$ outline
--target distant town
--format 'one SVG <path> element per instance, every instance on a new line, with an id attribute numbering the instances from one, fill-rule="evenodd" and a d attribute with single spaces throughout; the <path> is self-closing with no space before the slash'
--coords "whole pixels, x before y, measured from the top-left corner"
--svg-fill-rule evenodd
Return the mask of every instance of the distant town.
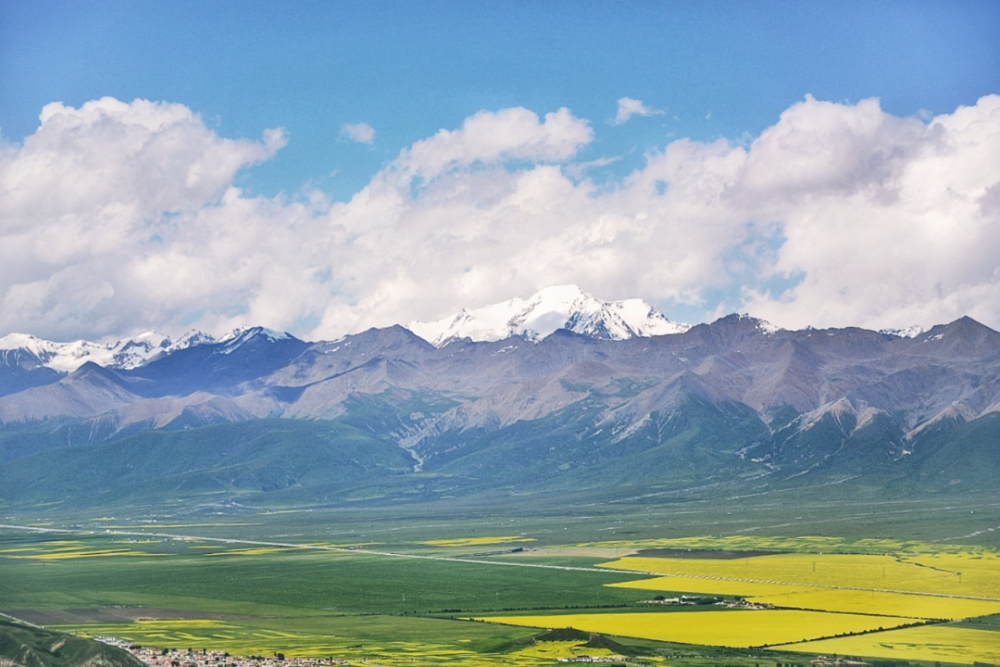
<path id="1" fill-rule="evenodd" d="M 145 647 L 117 638 L 96 636 L 96 640 L 125 650 L 144 663 L 153 667 L 324 667 L 336 665 L 349 665 L 348 661 L 331 657 L 321 658 L 286 657 L 281 652 L 268 656 L 246 656 L 232 655 L 226 652 L 201 650 Z"/>

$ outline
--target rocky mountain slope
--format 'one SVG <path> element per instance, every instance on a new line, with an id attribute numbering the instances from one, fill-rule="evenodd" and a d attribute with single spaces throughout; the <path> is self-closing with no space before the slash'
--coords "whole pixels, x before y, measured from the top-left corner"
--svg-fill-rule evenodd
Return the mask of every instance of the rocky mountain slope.
<path id="1" fill-rule="evenodd" d="M 600 488 L 625 484 L 635 491 L 731 483 L 805 484 L 858 478 L 953 490 L 990 487 L 1000 467 L 1000 334 L 966 317 L 912 337 L 855 329 L 784 331 L 748 316 L 733 315 L 674 334 L 613 340 L 560 329 L 536 342 L 522 336 L 479 342 L 457 338 L 438 348 L 403 327 L 375 329 L 333 342 L 310 343 L 263 329 L 249 329 L 227 339 L 174 350 L 133 369 L 86 363 L 64 377 L 11 367 L 0 403 L 0 485 L 9 501 L 36 496 L 43 479 L 51 489 L 70 484 L 75 471 L 106 458 L 127 459 L 135 446 L 188 453 L 171 474 L 184 476 L 200 470 L 196 488 L 289 494 L 294 487 L 325 497 L 377 481 L 384 493 L 471 493 L 486 489 Z M 311 457 L 305 441 L 313 442 L 331 467 L 325 481 L 292 459 Z M 142 483 L 154 462 L 143 460 L 114 479 L 115 488 Z M 52 469 L 51 452 L 73 450 L 61 472 Z M 271 439 L 289 455 L 283 458 L 268 449 Z M 236 464 L 239 474 L 221 472 Z"/>

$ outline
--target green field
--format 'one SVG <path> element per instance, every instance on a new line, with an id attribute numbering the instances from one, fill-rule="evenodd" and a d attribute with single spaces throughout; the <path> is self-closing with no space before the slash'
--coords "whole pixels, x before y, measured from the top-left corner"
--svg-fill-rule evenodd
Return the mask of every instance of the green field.
<path id="1" fill-rule="evenodd" d="M 697 632 L 646 634 L 628 631 L 629 617 L 669 628 L 707 611 L 738 623 L 739 618 L 765 619 L 750 612 L 649 605 L 650 597 L 700 591 L 689 583 L 708 563 L 703 552 L 729 554 L 711 566 L 712 577 L 734 578 L 744 568 L 763 578 L 768 555 L 733 559 L 733 553 L 844 554 L 846 567 L 874 560 L 877 577 L 895 575 L 893 568 L 924 568 L 941 595 L 942 571 L 978 557 L 988 575 L 996 554 L 996 533 L 987 529 L 1000 523 L 1000 502 L 991 496 L 902 503 L 803 501 L 786 505 L 770 497 L 729 504 L 695 498 L 684 502 L 583 505 L 559 512 L 546 502 L 528 502 L 498 510 L 497 505 L 461 506 L 443 502 L 416 508 L 347 510 L 232 508 L 222 513 L 169 512 L 99 515 L 34 514 L 3 517 L 0 523 L 63 533 L 0 527 L 0 611 L 49 627 L 86 635 L 110 635 L 152 646 L 219 649 L 235 654 L 328 655 L 389 665 L 553 665 L 559 656 L 624 654 L 636 662 L 690 666 L 806 664 L 815 656 L 810 643 L 749 650 L 723 640 L 699 640 Z M 842 613 L 883 613 L 884 622 L 855 622 L 832 613 L 828 635 L 818 614 L 809 617 L 810 633 L 786 639 L 813 638 L 817 647 L 833 634 L 888 628 L 928 612 L 907 614 L 898 594 L 867 592 L 873 581 L 855 577 L 851 594 L 788 588 L 789 608 L 843 604 Z M 546 618 L 546 626 L 563 627 L 559 617 L 610 638 L 611 645 L 538 641 L 545 629 L 467 620 L 474 618 Z M 676 560 L 682 571 L 676 588 L 649 585 L 654 576 L 601 566 L 657 571 L 642 559 L 626 557 L 638 549 L 690 550 L 697 558 Z M 999 624 L 971 615 L 995 611 L 997 602 L 957 601 L 941 608 L 960 622 L 934 626 L 940 638 L 949 627 L 967 627 L 1000 639 Z M 919 665 L 918 649 L 873 650 L 879 632 L 844 637 L 841 654 L 906 659 Z M 802 583 L 817 557 L 772 556 L 790 581 Z M 836 584 L 839 573 L 821 564 L 818 582 Z M 712 593 L 734 597 L 745 593 L 723 581 Z M 926 662 L 963 663 L 954 651 Z M 865 611 L 865 593 L 878 603 Z"/>

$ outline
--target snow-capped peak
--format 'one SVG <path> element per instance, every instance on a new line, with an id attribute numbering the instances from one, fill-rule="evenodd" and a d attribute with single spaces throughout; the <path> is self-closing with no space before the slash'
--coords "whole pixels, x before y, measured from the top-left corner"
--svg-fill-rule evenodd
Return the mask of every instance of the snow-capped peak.
<path id="1" fill-rule="evenodd" d="M 62 343 L 45 340 L 32 335 L 15 333 L 0 338 L 0 351 L 23 351 L 34 357 L 30 364 L 66 373 L 72 372 L 87 362 L 92 362 L 104 367 L 131 369 L 144 365 L 163 354 L 200 344 L 213 341 L 212 337 L 198 332 L 190 332 L 176 341 L 155 332 L 150 331 L 111 343 L 99 343 L 83 340 Z"/>
<path id="2" fill-rule="evenodd" d="M 741 321 L 746 321 L 752 323 L 760 333 L 767 335 L 771 335 L 782 330 L 779 326 L 775 325 L 770 322 L 753 316 L 747 313 L 740 313 L 735 316 Z"/>
<path id="3" fill-rule="evenodd" d="M 166 351 L 171 352 L 177 350 L 204 344 L 211 344 L 217 342 L 215 338 L 211 335 L 197 330 L 191 330 L 180 337 L 169 346 Z"/>
<path id="4" fill-rule="evenodd" d="M 258 326 L 254 327 L 241 326 L 234 329 L 220 338 L 216 342 L 225 345 L 222 349 L 222 354 L 228 354 L 235 350 L 247 342 L 258 337 L 262 337 L 267 340 L 272 342 L 293 338 L 290 334 Z"/>
<path id="5" fill-rule="evenodd" d="M 690 326 L 671 322 L 643 300 L 637 299 L 609 302 L 598 299 L 573 284 L 545 288 L 527 299 L 514 298 L 508 301 L 475 309 L 465 309 L 454 315 L 435 322 L 411 322 L 407 328 L 437 347 L 442 347 L 455 340 L 494 341 L 518 335 L 536 342 L 561 328 L 596 338 L 617 340 L 685 332 Z"/>

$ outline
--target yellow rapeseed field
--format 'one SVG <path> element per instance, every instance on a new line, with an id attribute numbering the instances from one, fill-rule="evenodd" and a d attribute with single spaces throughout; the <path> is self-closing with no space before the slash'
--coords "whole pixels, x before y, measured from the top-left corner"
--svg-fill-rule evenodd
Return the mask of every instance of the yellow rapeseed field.
<path id="1" fill-rule="evenodd" d="M 785 587 L 786 591 L 780 594 L 772 593 L 765 596 L 749 598 L 754 602 L 764 602 L 783 607 L 855 613 L 863 613 L 907 617 L 918 619 L 944 619 L 953 620 L 1000 613 L 1000 601 L 994 602 L 938 596 L 867 591 Z"/>
<path id="2" fill-rule="evenodd" d="M 776 584 L 768 584 L 729 580 L 679 576 L 667 576 L 652 579 L 612 584 L 617 587 L 669 592 L 677 591 L 691 594 L 741 596 L 753 602 L 798 609 L 898 616 L 919 619 L 958 619 L 1000 613 L 1000 602 L 985 601 L 935 595 L 925 595 Z"/>
<path id="3" fill-rule="evenodd" d="M 783 554 L 736 559 L 701 559 L 628 557 L 602 565 L 611 568 L 646 571 L 655 574 L 716 579 L 757 584 L 779 584 L 884 591 L 925 593 L 1000 600 L 1000 555 L 989 553 L 972 554 L 947 554 L 898 557 L 886 555 L 812 554 Z"/>
<path id="4" fill-rule="evenodd" d="M 942 583 L 941 587 L 934 591 L 952 594 L 968 594 L 973 596 L 1000 599 L 1000 553 L 992 552 L 968 552 L 964 553 L 946 553 L 924 554 L 906 558 L 907 562 L 941 574 L 937 581 Z M 954 581 L 955 577 L 959 579 L 957 587 Z"/>
<path id="5" fill-rule="evenodd" d="M 473 537 L 431 540 L 420 542 L 420 544 L 435 546 L 454 547 L 477 546 L 483 545 L 524 542 L 534 542 L 536 538 L 530 538 L 518 536 L 494 536 L 490 537 Z"/>
<path id="6" fill-rule="evenodd" d="M 653 591 L 674 591 L 710 595 L 723 595 L 762 598 L 766 598 L 771 595 L 781 595 L 786 594 L 790 591 L 799 591 L 816 590 L 786 585 L 746 582 L 735 580 L 713 579 L 691 576 L 664 576 L 649 579 L 610 584 L 615 587 L 642 589 Z"/>
<path id="7" fill-rule="evenodd" d="M 84 542 L 76 540 L 53 540 L 51 541 L 41 542 L 28 546 L 0 548 L 0 555 L 8 553 L 28 552 L 41 553 L 63 552 L 83 550 L 85 546 Z"/>
<path id="8" fill-rule="evenodd" d="M 251 547 L 247 548 L 230 549 L 207 554 L 209 556 L 232 556 L 236 555 L 243 556 L 252 556 L 277 553 L 289 551 L 293 551 L 293 548 L 285 547 Z"/>
<path id="9" fill-rule="evenodd" d="M 511 657 L 552 659 L 567 658 L 584 655 L 595 657 L 600 657 L 612 655 L 611 650 L 600 648 L 592 648 L 584 647 L 580 641 L 540 641 L 513 653 Z"/>
<path id="10" fill-rule="evenodd" d="M 916 555 L 942 553 L 966 553 L 970 551 L 986 551 L 982 548 L 956 544 L 928 543 L 909 540 L 900 540 L 880 538 L 847 538 L 827 536 L 801 536 L 793 537 L 759 536 L 745 534 L 726 536 L 696 536 L 680 538 L 661 538 L 637 540 L 615 540 L 585 543 L 577 546 L 631 549 L 725 550 L 730 551 L 766 551 L 796 553 L 831 554 L 899 554 Z"/>
<path id="11" fill-rule="evenodd" d="M 791 610 L 768 610 L 764 611 L 716 611 L 653 613 L 572 614 L 566 615 L 486 617 L 477 620 L 529 627 L 548 628 L 573 628 L 587 632 L 672 642 L 740 648 L 765 645 L 789 643 L 846 633 L 866 632 L 880 628 L 891 628 L 910 623 L 911 619 Z"/>
<path id="12" fill-rule="evenodd" d="M 107 549 L 61 549 L 44 552 L 13 554 L 0 554 L 6 558 L 48 561 L 53 561 L 86 558 L 130 556 L 146 556 L 153 557 L 166 555 L 121 548 L 111 548 Z"/>
<path id="13" fill-rule="evenodd" d="M 252 628 L 214 619 L 169 619 L 165 620 L 140 620 L 126 624 L 90 624 L 86 626 L 56 626 L 71 632 L 122 637 L 138 643 L 159 647 L 198 647 L 209 646 L 216 650 L 222 650 L 244 655 L 261 654 L 269 655 L 287 644 L 289 640 L 302 638 L 294 634 L 265 628 Z"/>
<path id="14" fill-rule="evenodd" d="M 0 557 L 31 560 L 54 561 L 89 558 L 128 556 L 161 556 L 166 555 L 121 547 L 96 548 L 92 546 L 87 546 L 85 542 L 74 540 L 54 540 L 39 543 L 28 546 L 0 549 Z M 124 542 L 115 541 L 116 545 Z"/>
<path id="15" fill-rule="evenodd" d="M 954 662 L 966 664 L 977 662 L 1000 664 L 1000 632 L 936 625 L 889 631 L 882 633 L 809 642 L 782 647 L 782 650 L 800 651 L 814 654 L 819 653 L 907 660 Z"/>

